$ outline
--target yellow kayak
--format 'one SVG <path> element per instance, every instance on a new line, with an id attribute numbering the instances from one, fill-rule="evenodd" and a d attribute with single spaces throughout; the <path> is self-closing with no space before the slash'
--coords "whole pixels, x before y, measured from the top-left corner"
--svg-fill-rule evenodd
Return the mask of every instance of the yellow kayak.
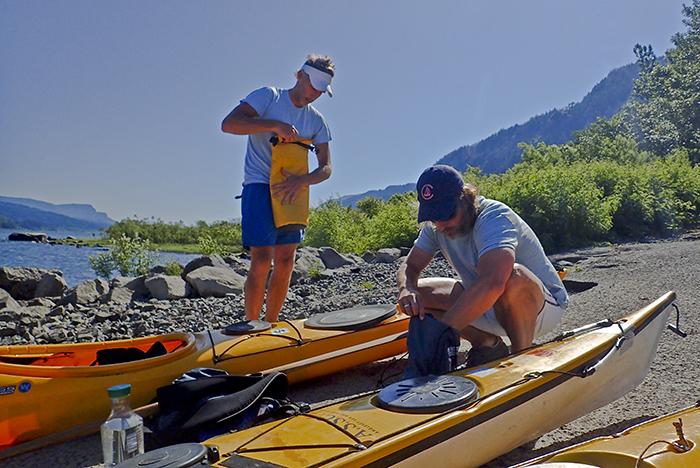
<path id="1" fill-rule="evenodd" d="M 394 305 L 360 307 L 314 316 L 307 320 L 282 321 L 270 324 L 266 322 L 242 322 L 242 328 L 194 333 L 175 333 L 143 338 L 95 343 L 19 346 L 0 346 L 0 450 L 76 426 L 103 421 L 109 414 L 110 402 L 105 389 L 116 384 L 129 383 L 132 388 L 131 402 L 133 408 L 148 404 L 155 398 L 157 388 L 168 384 L 188 370 L 201 367 L 222 369 L 232 374 L 283 371 L 293 383 L 337 372 L 351 367 L 405 352 L 408 317 L 397 313 Z M 125 354 L 139 356 L 138 360 L 105 364 L 105 356 L 111 361 Z M 260 331 L 245 331 L 266 326 L 270 328 Z M 351 320 L 359 316 L 366 321 Z"/>
<path id="2" fill-rule="evenodd" d="M 596 438 L 518 465 L 516 467 L 567 468 L 636 468 L 693 468 L 700 467 L 700 406 L 700 402 L 695 405 L 665 416 L 660 417 L 634 426 L 620 433 L 611 436 Z"/>
<path id="3" fill-rule="evenodd" d="M 480 367 L 457 371 L 447 375 L 407 380 L 390 385 L 379 392 L 327 405 L 299 415 L 209 439 L 203 444 L 219 457 L 213 466 L 354 467 L 416 466 L 465 467 L 478 466 L 622 396 L 641 382 L 647 373 L 666 323 L 675 293 L 669 292 L 642 309 L 616 320 L 605 320 L 565 333 L 552 341 Z"/>

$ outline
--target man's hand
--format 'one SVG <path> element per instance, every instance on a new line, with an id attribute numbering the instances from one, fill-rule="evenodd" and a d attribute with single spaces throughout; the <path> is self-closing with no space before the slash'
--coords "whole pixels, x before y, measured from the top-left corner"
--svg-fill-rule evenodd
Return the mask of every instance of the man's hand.
<path id="1" fill-rule="evenodd" d="M 282 167 L 281 172 L 285 179 L 284 181 L 272 186 L 272 193 L 275 198 L 279 198 L 282 205 L 290 204 L 294 202 L 302 189 L 309 186 L 304 181 L 303 176 L 293 175 L 283 168 Z"/>
<path id="2" fill-rule="evenodd" d="M 406 288 L 402 288 L 399 293 L 398 304 L 401 311 L 406 315 L 410 317 L 418 316 L 422 320 L 424 319 L 425 313 L 422 303 L 420 293 L 416 290 Z"/>
<path id="3" fill-rule="evenodd" d="M 287 124 L 282 122 L 279 122 L 274 130 L 281 142 L 291 142 L 295 141 L 299 139 L 299 134 L 296 128 L 292 125 Z"/>

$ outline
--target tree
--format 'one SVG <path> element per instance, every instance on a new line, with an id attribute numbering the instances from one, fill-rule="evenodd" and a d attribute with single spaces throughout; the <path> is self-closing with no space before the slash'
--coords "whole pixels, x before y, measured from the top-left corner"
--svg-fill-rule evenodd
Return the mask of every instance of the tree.
<path id="1" fill-rule="evenodd" d="M 674 47 L 667 51 L 665 64 L 658 63 L 650 46 L 635 45 L 634 50 L 642 70 L 634 88 L 633 98 L 622 112 L 628 132 L 640 143 L 640 147 L 660 155 L 665 155 L 678 148 L 686 148 L 692 161 L 696 164 L 700 161 L 700 0 L 694 0 L 691 6 L 683 6 L 684 23 L 688 28 L 685 32 L 677 33 L 672 39 Z"/>

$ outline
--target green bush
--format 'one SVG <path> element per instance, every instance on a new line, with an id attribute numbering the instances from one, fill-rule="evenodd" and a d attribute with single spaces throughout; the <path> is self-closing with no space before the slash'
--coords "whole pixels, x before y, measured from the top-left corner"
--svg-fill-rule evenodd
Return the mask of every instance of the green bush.
<path id="1" fill-rule="evenodd" d="M 394 195 L 388 202 L 374 198 L 367 198 L 359 201 L 356 208 L 342 206 L 336 201 L 329 201 L 311 211 L 309 226 L 305 235 L 305 245 L 316 246 L 330 246 L 341 252 L 351 252 L 360 254 L 367 250 L 375 250 L 385 247 L 411 246 L 417 235 L 417 208 L 414 194 Z"/>
<path id="2" fill-rule="evenodd" d="M 125 234 L 121 234 L 120 236 L 111 240 L 112 244 L 109 253 L 103 253 L 92 256 L 89 256 L 89 261 L 93 269 L 98 276 L 107 278 L 111 277 L 113 271 L 116 270 L 123 276 L 146 274 L 154 264 L 156 255 L 148 239 L 143 239 L 137 234 L 132 238 Z"/>
<path id="3" fill-rule="evenodd" d="M 127 218 L 116 223 L 105 230 L 109 238 L 114 239 L 124 235 L 132 238 L 138 237 L 149 240 L 152 244 L 169 244 L 190 245 L 199 244 L 199 239 L 204 237 L 212 240 L 227 251 L 241 251 L 242 245 L 241 224 L 225 221 L 217 221 L 210 224 L 200 220 L 191 226 L 186 226 L 183 222 L 167 223 L 159 219 L 149 219 Z"/>
<path id="4" fill-rule="evenodd" d="M 202 255 L 211 255 L 215 254 L 220 255 L 226 255 L 230 253 L 230 250 L 223 246 L 218 240 L 214 239 L 211 235 L 207 234 L 201 234 L 198 239 L 198 244 L 199 250 Z"/>
<path id="5" fill-rule="evenodd" d="M 114 263 L 112 257 L 110 253 L 99 253 L 101 254 L 91 255 L 88 258 L 91 267 L 97 276 L 108 279 L 111 278 L 113 272 L 115 268 Z"/>
<path id="6" fill-rule="evenodd" d="M 165 266 L 165 273 L 166 275 L 175 276 L 180 276 L 182 273 L 184 269 L 182 265 L 179 262 L 175 261 L 170 261 L 172 262 L 168 262 Z"/>

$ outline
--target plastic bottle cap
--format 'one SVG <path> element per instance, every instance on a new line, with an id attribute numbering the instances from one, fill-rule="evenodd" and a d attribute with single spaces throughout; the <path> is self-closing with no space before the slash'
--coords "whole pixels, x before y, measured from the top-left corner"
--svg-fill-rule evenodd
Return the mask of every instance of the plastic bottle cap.
<path id="1" fill-rule="evenodd" d="M 120 384 L 108 388 L 108 393 L 110 398 L 117 398 L 129 396 L 131 391 L 131 384 Z"/>

